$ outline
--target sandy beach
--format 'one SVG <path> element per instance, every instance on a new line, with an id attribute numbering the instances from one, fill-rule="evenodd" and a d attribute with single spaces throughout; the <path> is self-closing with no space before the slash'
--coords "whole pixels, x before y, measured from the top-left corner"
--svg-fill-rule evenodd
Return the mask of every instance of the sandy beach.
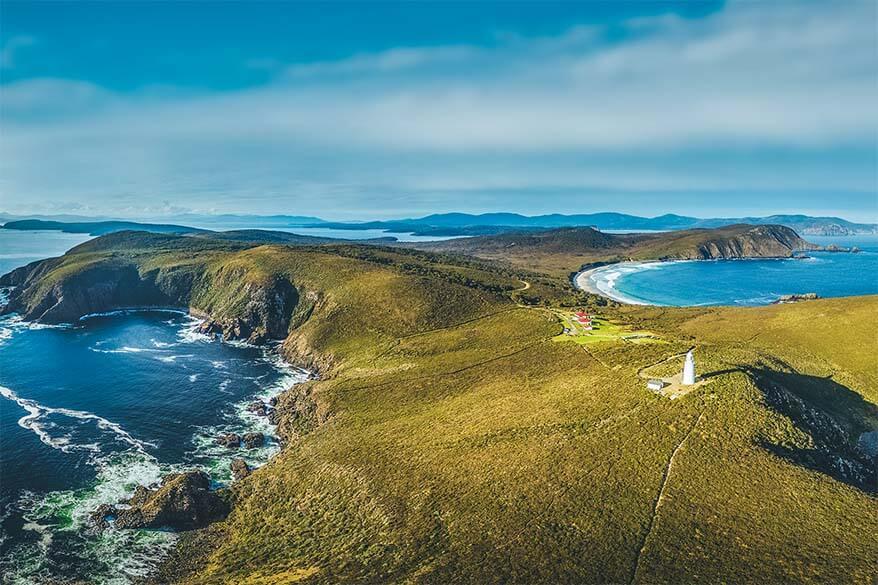
<path id="1" fill-rule="evenodd" d="M 588 269 L 577 273 L 573 280 L 575 287 L 586 292 L 597 295 L 625 304 L 636 304 L 643 305 L 648 304 L 641 301 L 636 301 L 626 297 L 611 287 L 610 290 L 601 290 L 591 278 L 597 271 L 604 271 L 616 268 L 638 264 L 638 262 L 621 262 L 619 263 L 609 264 Z"/>

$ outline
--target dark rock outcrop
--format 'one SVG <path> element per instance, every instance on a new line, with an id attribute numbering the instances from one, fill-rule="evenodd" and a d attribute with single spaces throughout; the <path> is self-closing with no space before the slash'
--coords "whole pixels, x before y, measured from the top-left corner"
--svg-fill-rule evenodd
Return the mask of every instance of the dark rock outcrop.
<path id="1" fill-rule="evenodd" d="M 214 440 L 214 444 L 222 446 L 229 448 L 238 448 L 241 443 L 241 438 L 238 434 L 234 433 L 229 433 L 227 434 L 221 435 Z"/>
<path id="2" fill-rule="evenodd" d="M 816 293 L 811 292 L 812 293 L 782 295 L 772 304 L 784 304 L 793 303 L 810 300 L 815 300 L 820 298 Z"/>
<path id="3" fill-rule="evenodd" d="M 250 449 L 258 448 L 263 446 L 265 442 L 265 437 L 263 433 L 259 432 L 251 432 L 244 435 L 242 440 L 245 448 Z"/>
<path id="4" fill-rule="evenodd" d="M 151 490 L 136 504 L 130 504 L 129 508 L 115 510 L 116 519 L 114 524 L 119 528 L 153 528 L 168 527 L 180 530 L 199 528 L 225 516 L 229 510 L 229 504 L 219 493 L 210 491 L 210 484 L 208 476 L 200 471 L 187 472 L 167 475 L 157 489 Z"/>
<path id="5" fill-rule="evenodd" d="M 91 523 L 97 531 L 102 531 L 108 527 L 109 527 L 109 523 L 108 519 L 115 516 L 117 513 L 116 507 L 110 504 L 102 504 L 90 514 L 90 521 Z"/>
<path id="6" fill-rule="evenodd" d="M 258 416 L 266 416 L 269 414 L 270 408 L 267 404 L 261 401 L 254 401 L 248 405 L 247 410 L 252 413 Z"/>
<path id="7" fill-rule="evenodd" d="M 277 409 L 271 413 L 268 420 L 277 426 L 277 434 L 284 441 L 291 441 L 306 435 L 315 429 L 326 420 L 327 413 L 319 412 L 317 401 L 312 397 L 313 382 L 304 382 L 296 385 L 289 389 L 278 397 Z"/>
<path id="8" fill-rule="evenodd" d="M 239 481 L 250 475 L 251 469 L 244 459 L 236 458 L 230 463 L 230 468 L 232 475 L 234 481 Z"/>
<path id="9" fill-rule="evenodd" d="M 145 503 L 150 493 L 149 489 L 142 485 L 138 485 L 135 489 L 133 496 L 127 501 L 123 502 L 131 506 L 137 506 L 141 505 Z"/>

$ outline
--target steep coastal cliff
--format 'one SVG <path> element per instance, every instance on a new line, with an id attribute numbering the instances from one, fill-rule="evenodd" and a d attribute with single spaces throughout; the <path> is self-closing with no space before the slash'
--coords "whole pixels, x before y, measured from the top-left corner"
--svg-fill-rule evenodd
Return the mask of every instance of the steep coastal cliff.
<path id="1" fill-rule="evenodd" d="M 220 334 L 226 339 L 236 339 L 259 343 L 268 339 L 284 339 L 287 335 L 290 319 L 298 302 L 298 293 L 291 282 L 279 275 L 258 273 L 243 266 L 228 266 L 215 261 L 240 249 L 190 240 L 195 246 L 183 255 L 178 248 L 180 242 L 165 237 L 138 233 L 133 245 L 120 248 L 112 248 L 125 239 L 125 232 L 83 244 L 62 257 L 33 263 L 0 277 L 0 286 L 15 286 L 2 313 L 18 312 L 26 319 L 47 323 L 73 323 L 84 315 L 126 308 L 153 307 L 180 307 L 206 318 L 205 331 Z"/>
<path id="2" fill-rule="evenodd" d="M 820 249 L 804 240 L 793 230 L 785 226 L 773 225 L 757 226 L 740 225 L 712 230 L 694 230 L 657 236 L 646 236 L 643 240 L 636 243 L 631 255 L 637 259 L 704 259 L 787 258 L 798 252 Z"/>

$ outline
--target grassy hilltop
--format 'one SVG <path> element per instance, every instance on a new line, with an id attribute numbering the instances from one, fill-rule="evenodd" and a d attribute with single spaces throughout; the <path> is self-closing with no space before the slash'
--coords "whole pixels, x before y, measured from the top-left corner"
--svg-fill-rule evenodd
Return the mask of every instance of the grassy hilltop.
<path id="1" fill-rule="evenodd" d="M 11 306 L 35 318 L 60 318 L 121 304 L 132 290 L 143 303 L 182 305 L 207 314 L 230 336 L 281 337 L 287 358 L 319 369 L 322 377 L 282 395 L 280 431 L 288 442 L 277 458 L 234 486 L 235 504 L 228 519 L 185 538 L 158 578 L 197 584 L 369 583 L 471 583 L 873 583 L 876 576 L 878 522 L 874 463 L 855 447 L 860 433 L 878 429 L 878 367 L 874 359 L 878 297 L 839 299 L 748 309 L 597 306 L 598 299 L 569 289 L 564 262 L 498 264 L 474 258 L 360 245 L 285 246 L 128 232 L 97 238 L 62 257 L 17 270 L 0 282 L 18 285 Z M 562 327 L 557 312 L 584 305 L 611 323 L 653 333 L 657 342 L 642 344 L 619 339 L 585 345 L 557 339 Z M 663 375 L 679 369 L 683 353 L 694 345 L 704 386 L 672 401 L 646 390 L 642 374 Z"/>

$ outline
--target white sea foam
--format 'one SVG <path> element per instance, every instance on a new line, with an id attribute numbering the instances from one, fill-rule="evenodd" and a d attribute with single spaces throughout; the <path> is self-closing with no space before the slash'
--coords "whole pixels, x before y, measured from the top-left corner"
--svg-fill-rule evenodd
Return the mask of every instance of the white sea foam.
<path id="1" fill-rule="evenodd" d="M 9 331 L 8 335 L 10 336 L 16 332 L 24 330 L 64 329 L 68 329 L 72 327 L 70 324 L 48 324 L 26 321 L 19 314 L 11 314 L 0 318 L 0 328 Z"/>
<path id="2" fill-rule="evenodd" d="M 623 294 L 616 289 L 618 280 L 628 274 L 642 270 L 650 270 L 658 267 L 659 263 L 632 263 L 628 264 L 616 265 L 605 268 L 599 268 L 588 275 L 588 278 L 591 285 L 608 297 L 623 303 L 632 304 L 648 304 L 642 301 Z"/>
<path id="3" fill-rule="evenodd" d="M 97 347 L 90 347 L 89 349 L 94 352 L 110 354 L 121 354 L 144 353 L 166 351 L 155 348 L 145 348 L 126 346 L 120 348 L 110 349 L 101 349 Z"/>
<path id="4" fill-rule="evenodd" d="M 13 583 L 31 583 L 42 572 L 53 535 L 77 535 L 88 525 L 90 514 L 101 504 L 114 504 L 131 496 L 135 485 L 154 485 L 164 474 L 179 470 L 178 466 L 162 466 L 149 454 L 134 450 L 103 458 L 96 463 L 97 475 L 94 485 L 86 489 L 60 491 L 42 495 L 25 493 L 16 504 L 26 521 L 25 528 L 39 533 L 41 537 L 35 545 L 25 545 L 15 551 L 16 563 L 11 567 L 10 578 Z M 98 572 L 88 575 L 90 581 L 126 585 L 146 576 L 169 550 L 177 538 L 176 534 L 164 531 L 116 530 L 112 526 L 88 541 L 73 541 L 72 545 L 86 548 L 76 554 L 86 554 L 100 560 Z M 60 521 L 66 517 L 70 522 Z"/>
<path id="5" fill-rule="evenodd" d="M 195 356 L 192 354 L 178 354 L 180 355 L 162 356 L 158 357 L 157 359 L 163 362 L 168 363 L 173 363 L 177 360 L 183 358 L 190 358 Z"/>
<path id="6" fill-rule="evenodd" d="M 91 318 L 120 316 L 139 313 L 170 313 L 187 315 L 187 312 L 181 309 L 168 307 L 169 308 L 153 307 L 134 307 L 130 308 L 101 312 L 88 313 L 79 317 L 79 321 L 83 321 Z"/>
<path id="7" fill-rule="evenodd" d="M 225 340 L 222 342 L 233 347 L 244 348 L 258 348 L 259 346 L 249 343 L 243 340 Z"/>
<path id="8" fill-rule="evenodd" d="M 310 376 L 309 372 L 298 369 L 283 361 L 282 357 L 277 353 L 266 351 L 261 359 L 272 366 L 275 371 L 282 375 L 272 384 L 268 385 L 256 394 L 232 405 L 225 424 L 215 425 L 200 428 L 193 440 L 197 448 L 193 453 L 199 456 L 207 456 L 210 463 L 210 475 L 216 482 L 225 483 L 232 481 L 229 466 L 232 458 L 241 457 L 253 468 L 264 464 L 281 449 L 274 433 L 274 427 L 267 417 L 256 415 L 248 410 L 249 405 L 256 400 L 267 403 L 271 399 L 296 384 L 307 380 Z M 250 432 L 263 432 L 267 442 L 261 448 L 245 450 L 231 450 L 213 443 L 216 436 L 233 432 L 243 434 Z M 231 380 L 224 380 L 219 387 L 221 391 L 227 387 Z M 245 379 L 252 381 L 265 376 L 254 376 Z"/>
<path id="9" fill-rule="evenodd" d="M 200 375 L 201 374 L 195 374 L 189 375 L 188 379 L 190 383 L 192 383 L 196 382 Z"/>
<path id="10" fill-rule="evenodd" d="M 199 326 L 204 322 L 203 320 L 189 315 L 189 319 L 181 328 L 177 333 L 177 337 L 180 343 L 188 343 L 209 342 L 213 340 L 213 336 L 203 333 L 198 330 Z"/>
<path id="11" fill-rule="evenodd" d="M 68 453 L 74 450 L 100 452 L 100 447 L 93 443 L 85 444 L 72 443 L 69 435 L 59 436 L 53 436 L 50 430 L 57 426 L 46 418 L 51 415 L 60 415 L 81 420 L 93 421 L 98 429 L 112 433 L 118 441 L 123 442 L 144 453 L 146 446 L 155 446 L 150 443 L 137 440 L 133 437 L 118 424 L 92 413 L 71 409 L 47 407 L 33 400 L 23 398 L 19 396 L 12 390 L 4 386 L 0 386 L 0 396 L 15 402 L 28 413 L 19 419 L 18 425 L 36 434 L 43 443 L 55 449 Z"/>

